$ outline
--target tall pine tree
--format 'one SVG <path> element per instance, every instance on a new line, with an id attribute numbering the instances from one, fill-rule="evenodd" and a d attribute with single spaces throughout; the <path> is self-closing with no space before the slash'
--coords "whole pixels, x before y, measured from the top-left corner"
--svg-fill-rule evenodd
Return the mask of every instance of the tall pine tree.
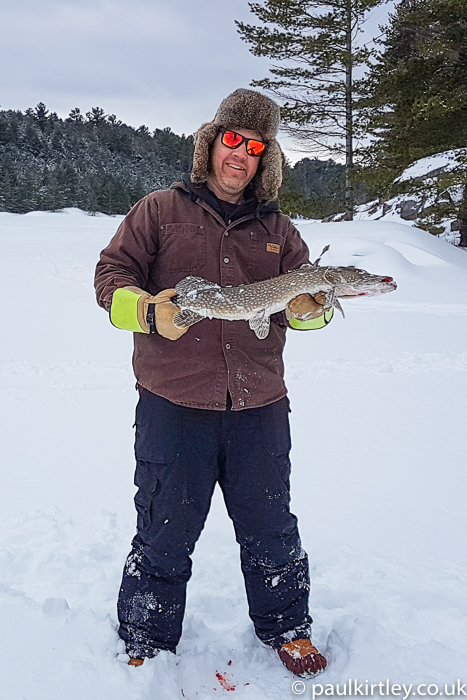
<path id="1" fill-rule="evenodd" d="M 305 142 L 311 150 L 345 154 L 346 166 L 346 219 L 353 219 L 353 194 L 354 142 L 359 136 L 358 108 L 361 81 L 355 79 L 355 69 L 368 64 L 372 50 L 357 41 L 367 11 L 380 4 L 383 0 L 266 0 L 262 3 L 249 3 L 250 8 L 262 25 L 253 25 L 237 22 L 238 30 L 243 40 L 251 44 L 250 51 L 257 56 L 267 56 L 276 62 L 269 72 L 274 76 L 255 81 L 251 84 L 264 89 L 282 102 L 282 116 L 288 132 L 294 137 Z"/>

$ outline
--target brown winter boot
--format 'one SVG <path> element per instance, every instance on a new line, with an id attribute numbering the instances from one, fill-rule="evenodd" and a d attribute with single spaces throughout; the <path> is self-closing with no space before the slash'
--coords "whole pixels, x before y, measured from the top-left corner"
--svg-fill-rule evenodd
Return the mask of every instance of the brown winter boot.
<path id="1" fill-rule="evenodd" d="M 128 665 L 137 667 L 141 666 L 144 662 L 144 659 L 138 658 L 130 658 Z"/>
<path id="2" fill-rule="evenodd" d="M 327 668 L 327 661 L 323 655 L 313 646 L 310 639 L 304 638 L 282 645 L 277 651 L 280 658 L 289 671 L 301 677 L 313 677 Z"/>

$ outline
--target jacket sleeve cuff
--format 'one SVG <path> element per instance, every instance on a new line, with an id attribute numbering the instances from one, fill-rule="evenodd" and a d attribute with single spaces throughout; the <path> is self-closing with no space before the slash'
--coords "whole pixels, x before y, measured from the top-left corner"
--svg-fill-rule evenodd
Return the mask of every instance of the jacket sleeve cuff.
<path id="1" fill-rule="evenodd" d="M 332 318 L 334 313 L 334 309 L 332 307 L 323 314 L 317 318 L 305 321 L 301 321 L 296 318 L 292 316 L 289 320 L 289 325 L 292 329 L 299 330 L 314 330 L 323 328 L 328 325 Z"/>
<path id="2" fill-rule="evenodd" d="M 116 289 L 113 295 L 110 310 L 110 317 L 111 323 L 119 329 L 143 333 L 148 333 L 148 331 L 144 326 L 144 321 L 141 317 L 141 310 L 143 306 L 140 302 L 141 299 L 150 296 L 145 292 L 135 287 L 124 287 Z"/>

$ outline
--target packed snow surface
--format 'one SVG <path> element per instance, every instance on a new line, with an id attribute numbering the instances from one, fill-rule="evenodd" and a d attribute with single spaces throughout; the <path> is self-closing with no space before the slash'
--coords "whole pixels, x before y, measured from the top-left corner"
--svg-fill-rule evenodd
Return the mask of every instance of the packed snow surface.
<path id="1" fill-rule="evenodd" d="M 68 210 L 60 213 L 0 214 L 0 263 L 2 280 L 0 385 L 2 473 L 0 546 L 1 700 L 198 700 L 222 697 L 283 700 L 301 693 L 307 699 L 322 685 L 353 682 L 404 684 L 436 684 L 445 696 L 444 685 L 467 681 L 467 539 L 466 535 L 467 253 L 416 229 L 394 223 L 363 221 L 335 224 L 304 223 L 300 226 L 314 260 L 328 243 L 323 265 L 352 265 L 395 278 L 399 289 L 385 297 L 344 301 L 346 320 L 337 315 L 325 330 L 288 334 L 286 357 L 293 437 L 292 510 L 298 515 L 303 542 L 311 561 L 313 585 L 311 597 L 315 644 L 329 656 L 329 669 L 319 677 L 297 686 L 271 650 L 256 640 L 249 619 L 234 534 L 218 492 L 195 554 L 184 631 L 176 657 L 166 651 L 140 668 L 130 668 L 116 630 L 116 600 L 122 568 L 134 532 L 132 428 L 136 396 L 131 368 L 132 335 L 113 328 L 94 300 L 92 277 L 98 255 L 116 229 L 120 219 Z"/>

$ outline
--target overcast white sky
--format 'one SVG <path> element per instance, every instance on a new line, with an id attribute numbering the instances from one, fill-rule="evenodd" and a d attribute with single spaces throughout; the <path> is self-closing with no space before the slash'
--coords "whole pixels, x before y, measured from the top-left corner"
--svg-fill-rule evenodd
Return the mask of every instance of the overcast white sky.
<path id="1" fill-rule="evenodd" d="M 254 57 L 237 33 L 234 20 L 254 21 L 246 0 L 2 0 L 0 14 L 0 109 L 27 109 L 41 101 L 62 117 L 66 117 L 72 108 L 77 107 L 84 113 L 94 106 L 100 106 L 108 113 L 135 127 L 145 124 L 151 129 L 169 126 L 177 133 L 192 134 L 202 122 L 211 120 L 221 99 L 238 87 L 248 87 L 251 80 L 268 75 L 269 60 Z M 367 26 L 367 34 L 378 34 L 378 24 L 385 22 L 387 11 L 384 6 L 375 11 Z M 294 161 L 298 157 L 285 148 Z"/>

